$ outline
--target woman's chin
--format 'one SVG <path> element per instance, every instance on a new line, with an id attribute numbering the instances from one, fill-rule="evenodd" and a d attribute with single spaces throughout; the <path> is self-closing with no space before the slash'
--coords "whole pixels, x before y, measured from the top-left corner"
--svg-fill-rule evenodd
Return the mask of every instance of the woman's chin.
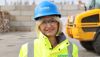
<path id="1" fill-rule="evenodd" d="M 50 37 L 51 36 L 55 36 L 57 34 L 50 33 L 46 34 L 46 35 Z"/>

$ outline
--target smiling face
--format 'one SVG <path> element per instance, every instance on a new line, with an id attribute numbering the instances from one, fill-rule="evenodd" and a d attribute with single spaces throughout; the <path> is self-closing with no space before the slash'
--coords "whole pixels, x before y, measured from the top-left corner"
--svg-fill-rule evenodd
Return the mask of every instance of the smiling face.
<path id="1" fill-rule="evenodd" d="M 42 33 L 47 36 L 49 37 L 56 36 L 56 34 L 59 28 L 59 24 L 57 20 L 52 16 L 45 16 L 47 17 L 42 17 L 41 22 L 42 20 L 42 22 L 39 27 Z"/>

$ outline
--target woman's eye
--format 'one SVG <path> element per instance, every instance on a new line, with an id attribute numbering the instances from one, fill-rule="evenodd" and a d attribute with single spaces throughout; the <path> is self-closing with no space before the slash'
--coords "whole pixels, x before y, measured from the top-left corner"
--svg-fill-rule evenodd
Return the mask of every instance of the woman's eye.
<path id="1" fill-rule="evenodd" d="M 54 20 L 50 21 L 53 22 L 57 22 Z"/>
<path id="2" fill-rule="evenodd" d="M 47 23 L 47 21 L 42 22 L 45 23 Z"/>

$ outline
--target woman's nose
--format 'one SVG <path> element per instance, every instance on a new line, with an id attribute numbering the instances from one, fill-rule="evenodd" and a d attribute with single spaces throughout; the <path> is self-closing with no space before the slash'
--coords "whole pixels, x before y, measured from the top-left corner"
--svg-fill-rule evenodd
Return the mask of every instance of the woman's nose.
<path id="1" fill-rule="evenodd" d="M 47 23 L 46 25 L 47 27 L 51 27 L 52 26 L 51 23 Z"/>

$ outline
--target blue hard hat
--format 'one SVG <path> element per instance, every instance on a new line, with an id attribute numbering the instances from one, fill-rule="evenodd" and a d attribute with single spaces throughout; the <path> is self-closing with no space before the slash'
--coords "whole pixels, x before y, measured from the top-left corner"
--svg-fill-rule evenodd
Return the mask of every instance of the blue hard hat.
<path id="1" fill-rule="evenodd" d="M 34 19 L 37 20 L 41 17 L 45 16 L 49 16 L 56 15 L 60 17 L 61 17 L 61 15 L 56 6 L 56 5 L 49 1 L 44 1 L 42 2 L 38 5 L 35 7 L 34 15 Z"/>

